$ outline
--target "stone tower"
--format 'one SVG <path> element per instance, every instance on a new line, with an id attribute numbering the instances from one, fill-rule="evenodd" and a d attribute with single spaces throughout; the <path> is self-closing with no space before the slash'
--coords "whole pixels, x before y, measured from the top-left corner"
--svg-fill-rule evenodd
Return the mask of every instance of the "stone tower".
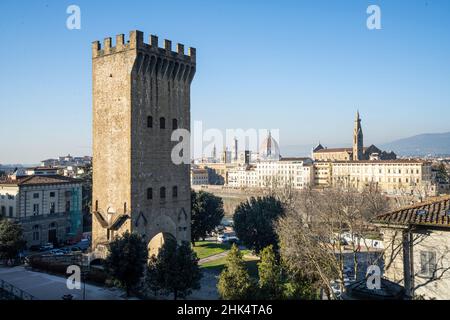
<path id="1" fill-rule="evenodd" d="M 355 122 L 353 137 L 353 160 L 356 161 L 363 160 L 363 134 L 361 125 L 361 121 L 359 113 L 359 111 L 357 111 Z"/>
<path id="2" fill-rule="evenodd" d="M 238 160 L 238 141 L 236 137 L 234 137 L 234 162 L 237 162 Z"/>
<path id="3" fill-rule="evenodd" d="M 92 50 L 93 78 L 93 220 L 93 250 L 101 250 L 108 247 L 104 246 L 115 237 L 127 231 L 140 233 L 147 242 L 151 253 L 156 245 L 160 245 L 168 236 L 180 241 L 190 241 L 190 164 L 177 165 L 172 162 L 171 155 L 172 148 L 180 142 L 171 142 L 171 133 L 180 127 L 190 131 L 190 86 L 196 70 L 196 50 L 190 47 L 186 56 L 183 44 L 177 44 L 175 53 L 170 40 L 164 40 L 164 48 L 158 47 L 158 37 L 151 35 L 148 43 L 144 43 L 143 32 L 133 30 L 129 35 L 129 40 L 125 41 L 123 34 L 116 36 L 115 47 L 110 37 L 105 39 L 102 47 L 98 41 L 93 42 Z"/>

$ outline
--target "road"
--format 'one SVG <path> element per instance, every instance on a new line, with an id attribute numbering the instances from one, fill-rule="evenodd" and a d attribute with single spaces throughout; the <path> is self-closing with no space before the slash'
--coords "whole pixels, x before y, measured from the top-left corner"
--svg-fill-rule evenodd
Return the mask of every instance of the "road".
<path id="1" fill-rule="evenodd" d="M 70 294 L 72 295 L 74 300 L 83 300 L 83 284 L 81 285 L 81 289 L 69 290 L 66 284 L 66 278 L 49 274 L 27 270 L 22 266 L 11 268 L 0 267 L 0 279 L 1 279 L 26 292 L 34 296 L 39 300 L 61 300 L 63 295 Z M 123 300 L 125 295 L 122 290 L 115 288 L 107 288 L 86 284 L 86 300 Z"/>

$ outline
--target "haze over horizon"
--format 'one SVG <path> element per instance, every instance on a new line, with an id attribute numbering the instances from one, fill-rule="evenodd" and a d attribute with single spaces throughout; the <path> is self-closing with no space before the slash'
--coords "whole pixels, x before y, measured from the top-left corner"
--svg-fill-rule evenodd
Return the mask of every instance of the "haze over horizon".
<path id="1" fill-rule="evenodd" d="M 354 115 L 358 108 L 361 113 L 365 144 L 381 145 L 396 140 L 430 132 L 449 132 L 450 102 L 450 22 L 447 14 L 450 10 L 450 2 L 422 0 L 378 1 L 355 0 L 338 3 L 334 1 L 284 1 L 267 3 L 254 0 L 244 1 L 211 2 L 199 0 L 187 2 L 179 0 L 169 2 L 132 0 L 125 6 L 113 2 L 80 0 L 75 3 L 81 8 L 81 30 L 67 30 L 66 25 L 68 1 L 32 1 L 25 8 L 12 0 L 0 2 L 0 9 L 3 14 L 0 25 L 5 32 L 2 41 L 10 49 L 0 51 L 0 83 L 2 123 L 0 127 L 0 164 L 17 163 L 37 163 L 41 160 L 66 154 L 91 155 L 92 92 L 91 73 L 91 42 L 122 33 L 127 37 L 130 30 L 142 30 L 147 43 L 150 33 L 173 41 L 173 49 L 177 42 L 197 48 L 197 73 L 192 86 L 191 121 L 203 121 L 205 128 L 280 129 L 280 147 L 322 143 L 327 146 L 351 146 Z M 379 4 L 382 14 L 382 30 L 367 30 L 367 7 L 372 4 Z"/>

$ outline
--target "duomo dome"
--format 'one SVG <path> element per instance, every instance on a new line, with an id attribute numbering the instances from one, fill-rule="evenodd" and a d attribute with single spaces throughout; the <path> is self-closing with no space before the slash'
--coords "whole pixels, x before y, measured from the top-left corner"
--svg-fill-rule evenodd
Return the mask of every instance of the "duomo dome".
<path id="1" fill-rule="evenodd" d="M 268 135 L 261 144 L 261 145 L 259 149 L 259 156 L 260 160 L 280 160 L 280 152 L 278 143 L 272 136 L 270 130 Z"/>

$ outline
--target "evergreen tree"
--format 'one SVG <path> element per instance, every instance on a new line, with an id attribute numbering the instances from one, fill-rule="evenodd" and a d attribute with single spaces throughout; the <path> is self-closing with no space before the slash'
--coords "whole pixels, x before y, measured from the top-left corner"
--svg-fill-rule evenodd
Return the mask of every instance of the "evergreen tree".
<path id="1" fill-rule="evenodd" d="M 129 296 L 131 288 L 137 285 L 142 276 L 143 276 L 148 255 L 147 246 L 140 236 L 134 233 L 130 234 L 128 231 L 110 243 L 109 250 L 110 251 L 105 263 L 106 270 L 109 275 L 116 280 L 125 288 L 127 296 Z"/>
<path id="2" fill-rule="evenodd" d="M 200 281 L 202 274 L 198 264 L 198 259 L 196 254 L 191 248 L 189 242 L 184 242 L 179 246 L 175 240 L 168 239 L 163 245 L 159 252 L 158 256 L 152 256 L 149 263 L 146 281 L 149 287 L 156 292 L 159 291 L 166 295 L 173 294 L 174 300 L 187 297 L 194 290 L 200 289 Z"/>
<path id="3" fill-rule="evenodd" d="M 449 181 L 449 175 L 446 167 L 444 163 L 440 163 L 437 169 L 437 175 L 436 175 L 439 182 L 444 183 L 448 183 Z"/>
<path id="4" fill-rule="evenodd" d="M 272 246 L 268 246 L 261 251 L 261 260 L 258 266 L 259 282 L 260 296 L 262 299 L 275 300 L 282 299 L 284 289 L 282 268 L 278 262 Z"/>
<path id="5" fill-rule="evenodd" d="M 24 249 L 26 243 L 23 239 L 23 234 L 22 227 L 18 224 L 9 220 L 4 218 L 0 218 L 0 259 L 16 259 L 20 251 Z"/>
<path id="6" fill-rule="evenodd" d="M 249 248 L 259 253 L 264 248 L 270 245 L 273 245 L 274 250 L 278 250 L 278 242 L 275 230 L 275 223 L 278 218 L 284 214 L 284 209 L 280 201 L 270 195 L 269 197 L 257 198 L 253 197 L 249 200 L 240 204 L 236 209 L 234 215 L 234 225 L 237 237 Z"/>
<path id="7" fill-rule="evenodd" d="M 218 285 L 218 291 L 221 298 L 225 300 L 243 300 L 250 299 L 254 291 L 254 285 L 249 275 L 242 257 L 242 254 L 234 243 L 227 257 L 227 262 L 225 268 L 220 275 Z"/>
<path id="8" fill-rule="evenodd" d="M 201 191 L 197 193 L 194 191 L 191 192 L 191 240 L 194 246 L 196 241 L 203 239 L 220 224 L 224 216 L 223 202 L 221 198 L 207 192 Z"/>
<path id="9" fill-rule="evenodd" d="M 290 272 L 287 280 L 284 284 L 284 299 L 295 300 L 315 300 L 320 299 L 319 292 L 317 285 L 317 279 L 314 280 L 296 273 L 292 272 L 291 274 Z"/>

